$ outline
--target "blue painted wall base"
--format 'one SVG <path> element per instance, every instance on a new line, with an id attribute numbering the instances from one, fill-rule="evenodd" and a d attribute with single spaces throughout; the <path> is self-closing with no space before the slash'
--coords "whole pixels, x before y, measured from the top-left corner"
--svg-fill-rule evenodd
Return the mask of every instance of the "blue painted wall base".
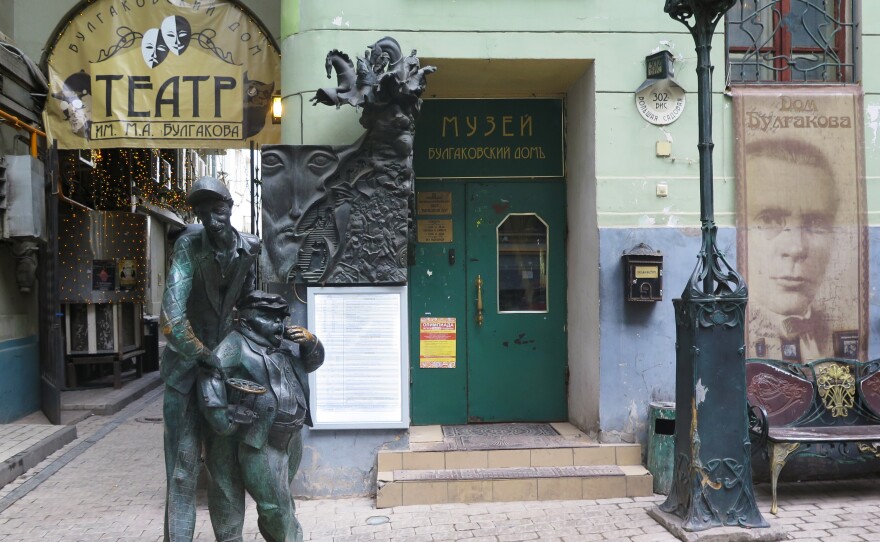
<path id="1" fill-rule="evenodd" d="M 0 423 L 9 423 L 40 409 L 40 385 L 38 343 L 36 336 L 22 338 L 0 342 L 0 373 L 3 377 L 0 381 Z"/>

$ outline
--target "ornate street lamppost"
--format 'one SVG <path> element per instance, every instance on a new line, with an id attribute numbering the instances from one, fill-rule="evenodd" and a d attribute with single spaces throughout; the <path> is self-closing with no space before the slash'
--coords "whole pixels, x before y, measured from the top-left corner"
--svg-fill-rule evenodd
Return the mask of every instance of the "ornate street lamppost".
<path id="1" fill-rule="evenodd" d="M 717 248 L 713 203 L 712 87 L 711 42 L 717 23 L 737 0 L 666 0 L 665 12 L 686 26 L 695 40 L 697 56 L 700 183 L 702 242 L 697 265 L 680 299 L 674 300 L 676 323 L 676 436 L 673 481 L 669 496 L 659 509 L 682 518 L 682 530 L 697 531 L 722 526 L 769 527 L 757 507 L 752 485 L 745 378 L 744 318 L 748 296 L 745 282 Z"/>

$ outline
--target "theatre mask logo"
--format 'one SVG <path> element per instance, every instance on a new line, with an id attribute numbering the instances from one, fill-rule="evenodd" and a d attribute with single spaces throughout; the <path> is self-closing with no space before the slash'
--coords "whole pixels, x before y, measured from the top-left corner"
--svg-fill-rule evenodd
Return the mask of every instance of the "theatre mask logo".
<path id="1" fill-rule="evenodd" d="M 279 55 L 273 41 L 266 36 L 261 26 L 239 7 L 226 1 L 170 0 L 100 0 L 75 13 L 50 47 L 48 61 L 51 89 L 45 115 L 49 136 L 58 141 L 59 148 L 158 147 L 240 148 L 248 146 L 251 139 L 260 144 L 278 142 L 279 128 L 268 120 L 273 95 L 279 87 Z"/>

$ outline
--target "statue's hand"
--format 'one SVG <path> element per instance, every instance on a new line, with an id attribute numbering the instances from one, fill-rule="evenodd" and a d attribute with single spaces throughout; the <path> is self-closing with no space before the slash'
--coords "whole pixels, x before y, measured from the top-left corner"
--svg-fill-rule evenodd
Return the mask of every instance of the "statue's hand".
<path id="1" fill-rule="evenodd" d="M 204 411 L 205 418 L 211 430 L 218 434 L 218 435 L 227 436 L 233 433 L 237 427 L 231 420 L 225 408 L 209 408 Z"/>
<path id="2" fill-rule="evenodd" d="M 284 333 L 284 338 L 306 347 L 312 347 L 317 343 L 317 339 L 313 334 L 303 327 L 299 326 L 286 326 Z"/>
<path id="3" fill-rule="evenodd" d="M 205 348 L 196 358 L 198 366 L 204 369 L 214 369 L 212 361 L 213 352 L 209 349 Z"/>
<path id="4" fill-rule="evenodd" d="M 258 417 L 256 413 L 249 409 L 240 405 L 229 405 L 227 408 L 227 415 L 232 423 L 240 425 L 251 425 Z"/>

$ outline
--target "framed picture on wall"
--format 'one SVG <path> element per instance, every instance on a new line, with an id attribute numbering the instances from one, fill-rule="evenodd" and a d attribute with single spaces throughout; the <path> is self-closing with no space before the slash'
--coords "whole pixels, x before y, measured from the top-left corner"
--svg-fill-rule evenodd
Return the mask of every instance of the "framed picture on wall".
<path id="1" fill-rule="evenodd" d="M 766 357 L 766 341 L 763 337 L 754 342 L 755 344 L 755 355 L 760 358 Z"/>
<path id="2" fill-rule="evenodd" d="M 782 340 L 781 347 L 782 358 L 784 361 L 801 362 L 800 342 L 797 338 L 793 340 Z"/>
<path id="3" fill-rule="evenodd" d="M 859 350 L 859 335 L 857 330 L 844 331 L 834 332 L 834 356 L 842 358 L 857 359 Z"/>

